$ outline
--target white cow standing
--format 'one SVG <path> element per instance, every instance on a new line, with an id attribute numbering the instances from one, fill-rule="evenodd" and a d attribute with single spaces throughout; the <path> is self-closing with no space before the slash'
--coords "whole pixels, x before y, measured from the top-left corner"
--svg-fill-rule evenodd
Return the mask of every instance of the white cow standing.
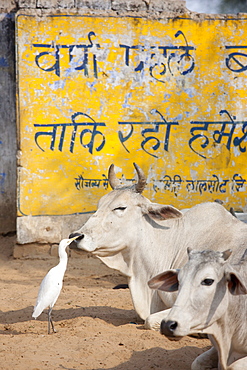
<path id="1" fill-rule="evenodd" d="M 247 300 L 247 263 L 246 252 L 238 264 L 230 264 L 227 260 L 231 253 L 230 249 L 222 253 L 210 250 L 198 251 L 188 249 L 189 259 L 186 265 L 179 270 L 168 270 L 149 280 L 149 286 L 155 289 L 160 289 L 167 292 L 178 291 L 178 296 L 172 308 L 166 318 L 162 320 L 160 329 L 162 334 L 171 339 L 176 337 L 178 338 L 195 333 L 204 333 L 208 334 L 213 347 L 195 359 L 192 365 L 192 370 L 203 370 L 215 368 L 223 370 L 247 370 L 247 322 L 246 318 Z M 234 261 L 239 254 L 235 253 Z M 244 249 L 240 248 L 241 254 Z"/>
<path id="2" fill-rule="evenodd" d="M 122 185 L 115 175 L 114 166 L 110 165 L 108 177 L 110 185 L 114 190 L 102 197 L 99 202 L 97 210 L 81 229 L 72 233 L 70 237 L 79 236 L 76 240 L 77 247 L 93 254 L 109 267 L 119 271 L 128 278 L 128 283 L 134 307 L 139 316 L 145 321 L 146 328 L 159 329 L 161 320 L 164 316 L 163 310 L 170 308 L 176 299 L 176 293 L 172 294 L 164 292 L 151 290 L 147 283 L 151 278 L 166 269 L 182 267 L 186 262 L 188 245 L 193 248 L 204 249 L 206 244 L 211 249 L 223 250 L 226 244 L 233 250 L 240 245 L 247 247 L 247 225 L 234 217 L 222 206 L 214 202 L 198 205 L 187 211 L 184 215 L 177 209 L 171 206 L 153 203 L 141 194 L 146 184 L 146 179 L 142 170 L 134 163 L 138 176 L 137 184 L 130 187 Z"/>

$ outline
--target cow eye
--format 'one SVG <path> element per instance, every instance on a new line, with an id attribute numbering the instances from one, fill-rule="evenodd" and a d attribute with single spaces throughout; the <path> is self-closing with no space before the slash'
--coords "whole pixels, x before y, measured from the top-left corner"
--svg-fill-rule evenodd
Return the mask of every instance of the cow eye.
<path id="1" fill-rule="evenodd" d="M 123 211 L 128 207 L 121 206 L 123 207 L 116 207 L 114 210 L 114 211 L 119 210 Z"/>
<path id="2" fill-rule="evenodd" d="M 207 286 L 211 286 L 214 282 L 214 280 L 209 278 L 205 279 L 200 283 L 203 285 Z"/>

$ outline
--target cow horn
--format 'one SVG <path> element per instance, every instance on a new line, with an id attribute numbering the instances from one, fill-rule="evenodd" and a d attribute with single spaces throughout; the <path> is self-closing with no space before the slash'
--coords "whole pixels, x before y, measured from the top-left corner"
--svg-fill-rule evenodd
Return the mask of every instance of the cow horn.
<path id="1" fill-rule="evenodd" d="M 146 185 L 146 178 L 143 171 L 142 170 L 136 163 L 133 163 L 133 164 L 138 175 L 138 181 L 135 186 L 135 191 L 138 193 L 142 193 Z"/>
<path id="2" fill-rule="evenodd" d="M 118 186 L 121 184 L 119 179 L 116 176 L 114 169 L 114 164 L 111 164 L 108 171 L 108 180 L 113 190 Z"/>

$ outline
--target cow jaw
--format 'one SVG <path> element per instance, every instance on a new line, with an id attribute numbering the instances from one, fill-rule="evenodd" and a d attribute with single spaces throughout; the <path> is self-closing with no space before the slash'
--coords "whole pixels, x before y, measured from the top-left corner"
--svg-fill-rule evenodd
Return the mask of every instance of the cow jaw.
<path id="1" fill-rule="evenodd" d="M 91 237 L 85 234 L 82 234 L 82 236 L 79 241 L 78 239 L 76 242 L 77 244 L 77 248 L 80 249 L 84 250 L 88 252 L 92 252 L 92 254 L 94 250 L 95 252 L 96 246 Z"/>
<path id="2" fill-rule="evenodd" d="M 98 257 L 108 257 L 113 256 L 120 252 L 126 248 L 126 239 L 122 238 L 120 239 L 115 236 L 115 240 L 113 237 L 109 238 L 109 232 L 102 230 L 98 232 L 98 233 L 94 231 L 94 228 L 88 230 L 85 224 L 85 228 L 80 229 L 81 238 L 80 236 L 76 241 L 77 248 L 85 251 L 89 252 Z"/>

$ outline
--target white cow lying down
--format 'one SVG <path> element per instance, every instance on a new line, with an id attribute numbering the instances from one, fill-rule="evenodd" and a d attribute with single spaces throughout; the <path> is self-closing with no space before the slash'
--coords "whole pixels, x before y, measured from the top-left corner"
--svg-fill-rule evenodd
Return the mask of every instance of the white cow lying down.
<path id="1" fill-rule="evenodd" d="M 246 252 L 238 264 L 230 264 L 227 260 L 231 253 L 230 249 L 222 253 L 210 250 L 198 251 L 188 249 L 189 259 L 186 265 L 179 270 L 168 270 L 149 280 L 149 286 L 155 289 L 160 289 L 167 292 L 178 291 L 177 299 L 166 317 L 161 321 L 160 332 L 170 338 L 178 338 L 195 333 L 208 333 L 213 346 L 210 350 L 199 356 L 192 364 L 192 370 L 199 370 L 217 368 L 223 370 L 247 370 L 247 296 L 247 261 Z"/>
<path id="2" fill-rule="evenodd" d="M 188 246 L 199 249 L 205 249 L 205 245 L 212 249 L 223 250 L 226 244 L 233 250 L 240 245 L 247 247 L 247 225 L 234 217 L 222 206 L 214 202 L 198 205 L 187 211 L 184 215 L 177 209 L 171 206 L 153 203 L 141 194 L 146 184 L 146 179 L 142 170 L 136 164 L 135 166 L 138 176 L 138 181 L 135 185 L 130 187 L 122 185 L 116 177 L 113 164 L 109 170 L 109 181 L 113 190 L 99 200 L 98 209 L 84 225 L 81 229 L 72 233 L 70 237 L 80 235 L 76 241 L 77 247 L 95 255 L 109 267 L 119 271 L 128 278 L 128 283 L 134 307 L 139 316 L 146 321 L 146 328 L 159 329 L 161 319 L 163 315 L 161 311 L 171 307 L 177 295 L 150 289 L 147 283 L 151 278 L 166 269 L 180 267 L 186 263 Z"/>

